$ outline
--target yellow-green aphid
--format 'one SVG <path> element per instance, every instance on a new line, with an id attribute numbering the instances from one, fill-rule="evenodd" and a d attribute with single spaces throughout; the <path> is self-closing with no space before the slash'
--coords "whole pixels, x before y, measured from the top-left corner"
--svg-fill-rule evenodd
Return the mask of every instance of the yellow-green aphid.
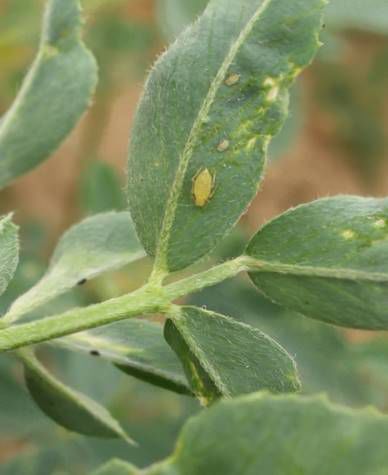
<path id="1" fill-rule="evenodd" d="M 214 193 L 215 180 L 215 176 L 206 168 L 204 169 L 200 169 L 197 173 L 193 178 L 192 194 L 195 205 L 199 207 L 204 207 L 212 197 Z"/>

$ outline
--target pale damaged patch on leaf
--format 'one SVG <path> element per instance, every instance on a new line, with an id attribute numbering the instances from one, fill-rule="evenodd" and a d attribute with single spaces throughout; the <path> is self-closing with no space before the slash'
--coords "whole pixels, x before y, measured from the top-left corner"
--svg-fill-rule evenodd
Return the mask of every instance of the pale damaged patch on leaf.
<path id="1" fill-rule="evenodd" d="M 280 92 L 280 88 L 279 81 L 273 78 L 269 77 L 264 81 L 264 87 L 268 89 L 268 91 L 266 97 L 268 102 L 274 102 L 278 97 Z"/>
<path id="2" fill-rule="evenodd" d="M 379 219 L 373 223 L 373 226 L 376 228 L 381 228 L 379 229 L 385 228 L 387 224 L 385 220 L 383 219 Z"/>
<path id="3" fill-rule="evenodd" d="M 341 196 L 333 198 L 323 199 L 294 208 L 271 221 L 260 230 L 252 240 L 247 249 L 247 254 L 255 259 L 259 265 L 250 274 L 253 281 L 260 290 L 276 303 L 291 310 L 322 321 L 347 327 L 371 330 L 388 330 L 388 233 L 385 225 L 388 221 L 388 199 L 379 199 L 350 196 Z"/>
<path id="4" fill-rule="evenodd" d="M 240 80 L 241 76 L 239 74 L 233 73 L 234 74 L 230 74 L 225 80 L 225 85 L 229 86 L 233 86 L 237 84 Z"/>
<path id="5" fill-rule="evenodd" d="M 346 240 L 350 240 L 355 238 L 355 232 L 349 229 L 347 229 L 341 232 L 341 236 Z"/>
<path id="6" fill-rule="evenodd" d="M 233 2 L 229 0 L 210 1 L 204 13 L 190 28 L 186 29 L 166 53 L 160 57 L 150 75 L 135 119 L 129 153 L 128 174 L 128 191 L 129 205 L 141 240 L 148 253 L 155 258 L 154 279 L 159 281 L 170 272 L 179 270 L 192 264 L 212 250 L 236 224 L 256 194 L 265 169 L 267 144 L 280 130 L 288 114 L 288 93 L 297 72 L 310 63 L 318 48 L 317 36 L 321 27 L 323 0 L 303 0 L 291 3 L 287 0 L 244 0 Z M 217 179 L 216 193 L 213 193 L 215 175 Z M 206 212 L 200 214 L 197 209 L 206 207 Z"/>
<path id="7" fill-rule="evenodd" d="M 229 140 L 225 139 L 219 143 L 217 147 L 217 151 L 223 153 L 221 152 L 225 152 L 230 147 L 230 143 Z"/>

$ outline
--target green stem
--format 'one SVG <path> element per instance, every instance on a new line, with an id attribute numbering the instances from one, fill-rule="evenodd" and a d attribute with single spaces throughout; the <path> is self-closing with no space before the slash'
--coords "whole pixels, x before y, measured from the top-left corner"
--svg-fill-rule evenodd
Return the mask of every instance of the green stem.
<path id="1" fill-rule="evenodd" d="M 188 294 L 216 284 L 234 276 L 241 272 L 248 269 L 245 256 L 226 262 L 209 270 L 163 287 L 148 284 L 133 293 L 84 308 L 77 308 L 62 314 L 27 323 L 12 326 L 0 331 L 0 352 L 11 350 L 61 337 L 97 327 L 128 319 L 136 316 L 155 313 L 167 313 L 171 307 L 171 302 Z"/>
<path id="2" fill-rule="evenodd" d="M 37 343 L 53 339 L 122 320 L 138 315 L 164 311 L 168 302 L 158 289 L 150 289 L 148 286 L 141 289 L 128 295 L 127 295 L 84 308 L 78 308 L 56 316 L 46 318 L 29 323 L 11 326 L 1 331 L 0 332 L 0 352 L 10 350 Z"/>
<path id="3" fill-rule="evenodd" d="M 189 277 L 168 285 L 164 289 L 170 301 L 171 301 L 189 294 L 217 284 L 235 276 L 241 272 L 246 271 L 249 269 L 246 264 L 246 257 L 243 256 L 221 264 L 201 273 Z"/>
<path id="4" fill-rule="evenodd" d="M 44 378 L 49 380 L 50 382 L 55 380 L 47 371 L 41 363 L 37 359 L 32 349 L 28 348 L 23 348 L 16 351 L 16 353 L 19 359 L 25 366 L 29 368 L 36 374 L 38 374 Z"/>

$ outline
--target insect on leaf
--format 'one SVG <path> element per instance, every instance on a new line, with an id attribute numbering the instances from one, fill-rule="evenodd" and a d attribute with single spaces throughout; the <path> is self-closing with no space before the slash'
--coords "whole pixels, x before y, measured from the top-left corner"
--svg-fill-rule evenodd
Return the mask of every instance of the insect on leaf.
<path id="1" fill-rule="evenodd" d="M 199 172 L 193 179 L 193 188 L 192 192 L 194 201 L 196 206 L 200 207 L 204 207 L 208 202 L 211 198 L 214 190 L 215 178 L 208 169 L 204 169 Z"/>
<path id="2" fill-rule="evenodd" d="M 214 248 L 236 223 L 256 193 L 264 171 L 267 147 L 272 137 L 279 131 L 287 116 L 289 89 L 295 78 L 314 56 L 319 46 L 318 36 L 324 0 L 212 0 L 199 20 L 187 29 L 157 62 L 150 75 L 136 117 L 129 152 L 128 175 L 128 194 L 130 207 L 140 239 L 149 254 L 156 257 L 156 269 L 161 273 L 178 270 L 193 263 Z"/>

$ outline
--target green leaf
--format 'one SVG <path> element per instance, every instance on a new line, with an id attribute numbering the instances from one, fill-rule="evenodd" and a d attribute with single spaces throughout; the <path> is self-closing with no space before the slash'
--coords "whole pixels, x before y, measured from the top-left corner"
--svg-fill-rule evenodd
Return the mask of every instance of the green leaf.
<path id="1" fill-rule="evenodd" d="M 12 353 L 1 355 L 0 362 L 0 440 L 22 440 L 30 437 L 32 433 L 42 432 L 50 429 L 50 423 L 32 401 L 24 387 L 20 377 L 20 368 L 17 361 Z M 14 472 L 18 474 L 24 472 Z"/>
<path id="2" fill-rule="evenodd" d="M 13 276 L 18 263 L 19 250 L 18 233 L 18 228 L 13 224 L 11 215 L 0 217 L 0 295 L 4 292 Z"/>
<path id="3" fill-rule="evenodd" d="M 354 343 L 350 346 L 350 355 L 354 364 L 358 366 L 362 380 L 361 384 L 367 382 L 364 388 L 368 391 L 369 401 L 380 408 L 385 412 L 387 411 L 388 397 L 387 399 L 388 389 L 388 341 L 385 334 L 380 337 L 369 341 Z"/>
<path id="4" fill-rule="evenodd" d="M 172 41 L 204 10 L 209 1 L 207 0 L 186 0 L 183 2 L 180 0 L 158 0 L 156 3 L 157 18 L 161 31 L 168 40 Z"/>
<path id="5" fill-rule="evenodd" d="M 185 27 L 195 20 L 198 15 L 203 11 L 208 3 L 208 0 L 187 0 L 183 2 L 180 0 L 159 0 L 157 3 L 157 16 L 160 26 L 162 32 L 167 39 L 172 41 L 183 31 Z M 303 113 L 300 102 L 299 92 L 294 87 L 290 95 L 289 114 L 282 129 L 272 142 L 268 150 L 268 155 L 270 159 L 277 159 L 287 151 L 292 145 L 302 126 L 303 122 Z"/>
<path id="6" fill-rule="evenodd" d="M 95 471 L 94 471 L 92 475 L 137 475 L 141 473 L 137 468 L 130 464 L 121 460 L 115 459 L 109 462 L 102 467 Z"/>
<path id="7" fill-rule="evenodd" d="M 23 357 L 25 378 L 26 384 L 30 394 L 34 401 L 45 414 L 57 423 L 71 431 L 90 436 L 106 438 L 121 438 L 132 444 L 134 443 L 126 434 L 119 424 L 110 414 L 105 408 L 86 396 L 70 388 L 62 383 L 49 373 L 31 353 Z"/>
<path id="8" fill-rule="evenodd" d="M 78 0 L 50 0 L 45 16 L 42 37 L 38 55 L 28 74 L 16 99 L 0 125 L 0 189 L 21 175 L 27 172 L 49 157 L 73 128 L 89 105 L 96 85 L 97 77 L 95 60 L 81 42 L 81 18 Z"/>
<path id="9" fill-rule="evenodd" d="M 325 324 L 318 321 L 302 317 L 298 314 L 288 311 L 272 303 L 258 293 L 256 289 L 247 282 L 233 279 L 214 287 L 208 288 L 191 298 L 189 303 L 193 305 L 205 305 L 210 310 L 224 314 L 231 315 L 238 320 L 258 328 L 280 343 L 295 359 L 302 384 L 302 391 L 306 394 L 315 394 L 322 391 L 328 394 L 330 398 L 336 402 L 359 406 L 371 403 L 369 395 L 371 384 L 365 384 L 365 372 L 361 370 L 352 350 L 354 345 L 349 343 L 341 330 L 334 326 Z M 381 393 L 381 388 L 374 388 Z M 388 369 L 386 373 L 388 381 Z"/>
<path id="10" fill-rule="evenodd" d="M 93 330 L 76 334 L 60 339 L 55 340 L 51 343 L 73 350 L 84 352 L 107 360 L 117 365 L 119 369 L 128 374 L 150 383 L 183 394 L 192 394 L 179 361 L 164 340 L 161 324 L 152 323 L 145 320 L 132 319 L 128 321 L 121 322 Z"/>
<path id="11" fill-rule="evenodd" d="M 269 337 L 257 329 L 224 316 L 195 307 L 181 307 L 178 313 L 166 322 L 165 331 L 166 339 L 181 360 L 187 376 L 192 386 L 193 391 L 203 404 L 207 405 L 220 397 L 232 397 L 242 394 L 249 393 L 262 389 L 266 389 L 276 392 L 288 392 L 297 391 L 300 387 L 294 361 L 282 347 Z"/>
<path id="12" fill-rule="evenodd" d="M 328 26 L 335 29 L 358 29 L 387 35 L 388 31 L 388 4 L 386 0 L 370 0 L 366 2 L 363 0 L 332 0 L 327 9 L 327 13 L 326 17 Z"/>
<path id="13" fill-rule="evenodd" d="M 17 299 L 11 307 L 6 317 L 10 322 L 14 320 L 69 290 L 75 286 L 106 271 L 116 269 L 123 266 L 144 256 L 144 252 L 137 239 L 129 212 L 110 212 L 90 217 L 69 229 L 60 240 L 51 260 L 48 270 L 41 280 L 26 293 Z"/>
<path id="14" fill-rule="evenodd" d="M 384 475 L 388 466 L 388 453 L 386 449 L 386 439 L 388 435 L 388 418 L 370 408 L 362 410 L 353 410 L 330 404 L 327 400 L 320 397 L 272 396 L 260 393 L 220 403 L 189 421 L 184 428 L 178 440 L 174 454 L 164 462 L 145 471 L 145 475 L 195 475 L 210 474 L 218 475 L 255 474 L 276 475 L 280 474 L 295 475 L 325 475 L 329 473 L 333 475 Z"/>
<path id="15" fill-rule="evenodd" d="M 198 21 L 181 35 L 177 42 L 159 59 L 150 76 L 135 121 L 129 153 L 128 176 L 129 205 L 142 243 L 149 254 L 157 256 L 156 269 L 161 273 L 180 269 L 194 262 L 214 248 L 237 221 L 255 195 L 264 170 L 266 150 L 271 138 L 278 132 L 287 115 L 288 103 L 288 90 L 296 76 L 312 59 L 319 45 L 318 37 L 324 0 L 239 0 L 213 0 Z M 204 171 L 202 187 L 197 184 L 195 197 L 192 184 Z"/>
<path id="16" fill-rule="evenodd" d="M 88 214 L 92 214 L 105 212 L 113 210 L 121 210 L 126 208 L 124 195 L 121 184 L 114 167 L 102 161 L 95 160 L 91 162 L 84 172 L 80 184 L 80 199 L 82 207 Z"/>
<path id="17" fill-rule="evenodd" d="M 388 329 L 388 199 L 361 198 L 348 196 L 324 199 L 293 209 L 278 217 L 262 228 L 252 240 L 248 247 L 247 254 L 253 257 L 252 268 L 257 267 L 257 271 L 251 272 L 251 279 L 260 290 L 271 299 L 282 306 L 319 320 L 347 327 L 370 329 Z"/>

